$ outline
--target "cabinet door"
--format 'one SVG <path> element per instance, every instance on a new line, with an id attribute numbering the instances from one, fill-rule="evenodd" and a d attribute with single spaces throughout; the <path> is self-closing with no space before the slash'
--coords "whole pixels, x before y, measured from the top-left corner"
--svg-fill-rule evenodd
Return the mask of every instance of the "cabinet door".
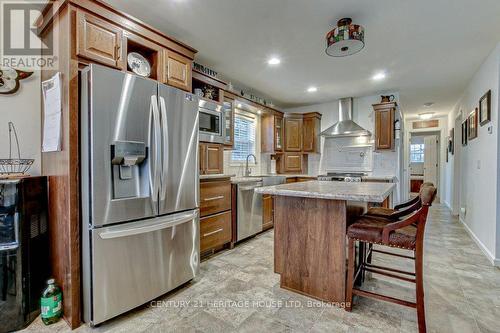
<path id="1" fill-rule="evenodd" d="M 227 147 L 233 147 L 234 143 L 234 100 L 226 97 L 224 99 L 223 107 L 224 105 L 225 119 L 225 140 L 224 145 Z"/>
<path id="2" fill-rule="evenodd" d="M 230 242 L 232 237 L 231 220 L 231 211 L 229 211 L 206 217 L 200 218 L 200 252 L 203 252 L 209 249 L 223 245 Z"/>
<path id="3" fill-rule="evenodd" d="M 394 108 L 388 108 L 375 111 L 375 126 L 376 148 L 378 150 L 388 150 L 393 149 L 394 145 Z"/>
<path id="4" fill-rule="evenodd" d="M 207 143 L 205 151 L 205 174 L 223 174 L 223 144 L 213 144 Z"/>
<path id="5" fill-rule="evenodd" d="M 269 229 L 269 228 L 273 227 L 273 199 L 271 195 L 265 194 L 267 195 L 263 195 L 262 200 L 263 198 L 263 220 L 262 222 L 263 226 L 263 230 Z"/>
<path id="6" fill-rule="evenodd" d="M 284 128 L 283 121 L 283 117 L 275 116 L 274 119 L 274 150 L 277 151 L 283 151 L 283 132 Z"/>
<path id="7" fill-rule="evenodd" d="M 164 78 L 164 82 L 172 86 L 191 92 L 191 86 L 192 82 L 191 75 L 192 75 L 191 68 L 192 60 L 171 51 L 165 50 L 163 59 L 165 63 L 164 68 L 165 77 Z"/>
<path id="8" fill-rule="evenodd" d="M 206 168 L 205 164 L 206 160 L 206 145 L 203 143 L 199 143 L 199 163 L 200 175 L 201 175 L 205 174 L 205 170 Z"/>
<path id="9" fill-rule="evenodd" d="M 300 118 L 289 118 L 285 117 L 284 121 L 285 125 L 285 151 L 297 152 L 302 151 L 302 128 L 303 120 Z"/>
<path id="10" fill-rule="evenodd" d="M 284 171 L 287 172 L 293 172 L 302 173 L 303 159 L 303 155 L 301 154 L 284 154 Z"/>
<path id="11" fill-rule="evenodd" d="M 117 68 L 123 68 L 123 44 L 124 42 L 122 29 L 96 17 L 81 11 L 77 11 L 76 45 L 76 55 L 100 63 Z"/>
<path id="12" fill-rule="evenodd" d="M 303 121 L 303 151 L 308 152 L 315 152 L 316 142 L 316 132 L 315 127 L 316 119 L 314 118 L 305 118 Z"/>

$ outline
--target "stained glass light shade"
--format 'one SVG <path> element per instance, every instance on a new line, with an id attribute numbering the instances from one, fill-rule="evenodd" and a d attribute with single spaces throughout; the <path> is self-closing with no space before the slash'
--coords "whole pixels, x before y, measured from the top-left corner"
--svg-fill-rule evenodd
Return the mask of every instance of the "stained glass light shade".
<path id="1" fill-rule="evenodd" d="M 344 18 L 339 20 L 336 27 L 327 34 L 326 38 L 327 44 L 326 53 L 331 56 L 338 57 L 348 56 L 356 53 L 362 50 L 365 46 L 364 39 L 364 29 L 361 25 L 352 24 L 352 20 L 349 18 Z"/>

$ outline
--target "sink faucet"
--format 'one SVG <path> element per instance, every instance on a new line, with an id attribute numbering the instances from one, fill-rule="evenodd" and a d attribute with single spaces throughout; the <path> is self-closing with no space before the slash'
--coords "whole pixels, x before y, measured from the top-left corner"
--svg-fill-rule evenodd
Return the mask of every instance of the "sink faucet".
<path id="1" fill-rule="evenodd" d="M 248 166 L 249 161 L 249 157 L 251 157 L 251 155 L 254 159 L 255 164 L 257 163 L 256 158 L 257 157 L 253 154 L 248 154 L 246 158 L 245 177 L 246 175 L 246 177 L 250 176 L 251 172 L 250 168 L 249 170 L 249 164 Z"/>

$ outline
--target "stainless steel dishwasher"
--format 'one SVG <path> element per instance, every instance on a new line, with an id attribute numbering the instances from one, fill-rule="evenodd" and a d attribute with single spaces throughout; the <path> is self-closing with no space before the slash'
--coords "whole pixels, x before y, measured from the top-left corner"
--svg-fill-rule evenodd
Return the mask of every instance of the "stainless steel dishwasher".
<path id="1" fill-rule="evenodd" d="M 237 242 L 256 234 L 262 231 L 262 213 L 263 209 L 262 194 L 255 193 L 255 188 L 265 186 L 276 185 L 285 183 L 286 178 L 282 176 L 265 176 L 259 177 L 263 180 L 258 180 L 237 184 Z"/>

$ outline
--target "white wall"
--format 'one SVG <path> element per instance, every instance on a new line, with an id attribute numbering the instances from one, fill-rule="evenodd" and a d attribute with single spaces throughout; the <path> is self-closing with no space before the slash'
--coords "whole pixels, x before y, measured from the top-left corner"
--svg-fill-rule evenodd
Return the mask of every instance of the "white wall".
<path id="1" fill-rule="evenodd" d="M 473 109 L 478 106 L 480 97 L 491 88 L 491 98 L 492 118 L 490 123 L 478 128 L 478 137 L 470 141 L 466 147 L 461 146 L 461 133 L 460 128 L 454 128 L 457 134 L 455 148 L 457 152 L 451 159 L 446 171 L 448 183 L 445 201 L 450 202 L 454 211 L 458 211 L 462 208 L 466 209 L 465 213 L 460 212 L 460 219 L 491 261 L 500 264 L 500 238 L 499 201 L 498 192 L 500 188 L 498 173 L 500 150 L 498 131 L 499 94 L 500 74 L 500 45 L 499 43 L 472 78 L 453 111 L 449 114 L 448 121 L 449 126 L 456 127 L 455 120 L 459 116 L 463 121 Z M 455 177 L 454 173 L 460 169 L 460 177 Z M 490 125 L 493 129 L 492 134 L 487 133 Z M 455 191 L 460 191 L 458 196 L 453 195 Z M 455 179 L 460 179 L 458 183 L 451 180 Z"/>
<path id="2" fill-rule="evenodd" d="M 41 110 L 40 101 L 41 97 L 40 90 L 40 72 L 36 72 L 30 77 L 19 82 L 21 86 L 15 95 L 0 95 L 0 158 L 8 158 L 9 150 L 9 145 L 8 122 L 12 121 L 16 128 L 20 146 L 21 158 L 31 158 L 36 160 L 28 173 L 32 175 L 40 175 L 41 165 Z M 17 152 L 15 146 L 15 141 L 13 137 L 13 150 L 15 158 L 17 158 Z"/>

